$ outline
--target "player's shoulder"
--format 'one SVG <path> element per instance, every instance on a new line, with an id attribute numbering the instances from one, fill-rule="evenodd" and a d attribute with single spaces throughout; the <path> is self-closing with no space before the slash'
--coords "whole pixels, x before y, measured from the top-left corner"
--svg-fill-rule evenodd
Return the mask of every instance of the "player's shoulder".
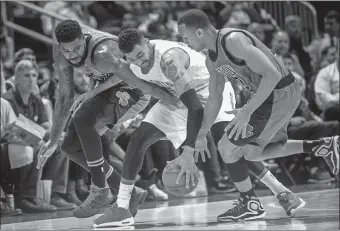
<path id="1" fill-rule="evenodd" d="M 106 39 L 106 40 L 101 42 L 94 46 L 92 52 L 91 56 L 92 64 L 94 64 L 94 65 L 104 59 L 108 59 L 109 58 L 113 56 L 111 55 L 116 55 L 121 57 L 125 57 L 119 49 L 117 40 L 113 39 L 109 38 L 111 39 Z"/>

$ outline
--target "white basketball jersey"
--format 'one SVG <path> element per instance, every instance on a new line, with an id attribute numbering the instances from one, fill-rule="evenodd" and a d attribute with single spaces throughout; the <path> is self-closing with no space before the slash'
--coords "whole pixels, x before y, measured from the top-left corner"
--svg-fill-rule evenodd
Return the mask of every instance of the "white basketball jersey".
<path id="1" fill-rule="evenodd" d="M 151 40 L 150 42 L 155 45 L 155 58 L 154 65 L 149 72 L 150 73 L 144 74 L 142 73 L 141 68 L 133 64 L 130 65 L 130 67 L 133 72 L 137 77 L 149 82 L 153 83 L 165 88 L 175 96 L 179 98 L 179 93 L 177 92 L 173 81 L 169 80 L 163 73 L 161 67 L 161 60 L 163 53 L 172 48 L 180 48 L 187 52 L 190 58 L 190 67 L 186 70 L 188 76 L 192 78 L 191 86 L 193 85 L 200 99 L 203 100 L 203 104 L 207 99 L 207 93 L 209 82 L 209 78 L 210 76 L 205 64 L 206 57 L 203 53 L 195 51 L 183 43 L 163 40 Z"/>

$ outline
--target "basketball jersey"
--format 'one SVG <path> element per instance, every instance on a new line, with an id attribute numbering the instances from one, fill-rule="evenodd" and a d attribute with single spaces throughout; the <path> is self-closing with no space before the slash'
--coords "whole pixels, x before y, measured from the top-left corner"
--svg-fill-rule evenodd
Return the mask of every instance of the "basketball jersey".
<path id="1" fill-rule="evenodd" d="M 99 70 L 95 68 L 92 62 L 93 58 L 93 53 L 98 46 L 103 43 L 110 40 L 116 43 L 117 45 L 116 49 L 112 51 L 118 56 L 123 57 L 119 50 L 118 45 L 118 41 L 117 37 L 103 32 L 98 31 L 94 31 L 84 31 L 85 39 L 85 50 L 81 60 L 78 64 L 71 64 L 74 68 L 78 70 L 94 80 L 96 84 L 100 84 L 110 77 L 114 75 L 113 73 L 104 73 Z M 120 79 L 116 77 L 116 86 L 122 89 L 130 90 L 134 90 L 140 92 L 140 90 L 132 87 Z"/>
<path id="2" fill-rule="evenodd" d="M 203 53 L 197 52 L 190 48 L 184 43 L 162 40 L 151 40 L 150 43 L 155 45 L 154 52 L 154 64 L 147 74 L 144 74 L 141 69 L 141 68 L 131 63 L 130 67 L 133 72 L 137 77 L 149 82 L 153 83 L 168 90 L 172 94 L 177 97 L 179 97 L 181 93 L 177 92 L 175 86 L 174 82 L 168 79 L 163 73 L 161 67 L 161 63 L 162 55 L 168 50 L 174 48 L 179 48 L 185 51 L 189 55 L 190 61 L 189 59 L 190 65 L 186 71 L 186 73 L 191 79 L 190 85 L 196 90 L 198 97 L 204 104 L 207 98 L 206 92 L 208 88 L 209 82 L 209 76 L 210 76 L 205 64 L 206 57 Z"/>
<path id="3" fill-rule="evenodd" d="M 256 37 L 250 33 L 244 30 L 235 29 L 231 28 L 226 28 L 219 31 L 217 36 L 216 45 L 216 53 L 210 50 L 209 51 L 208 56 L 212 63 L 216 71 L 223 75 L 226 78 L 235 78 L 239 80 L 246 89 L 253 93 L 257 91 L 261 80 L 261 76 L 250 69 L 244 61 L 235 60 L 232 55 L 228 51 L 225 43 L 225 39 L 231 32 L 240 32 L 247 36 L 251 40 L 252 44 L 264 53 L 274 65 L 281 74 L 283 78 L 289 74 L 289 70 L 285 66 L 281 60 L 265 45 Z"/>

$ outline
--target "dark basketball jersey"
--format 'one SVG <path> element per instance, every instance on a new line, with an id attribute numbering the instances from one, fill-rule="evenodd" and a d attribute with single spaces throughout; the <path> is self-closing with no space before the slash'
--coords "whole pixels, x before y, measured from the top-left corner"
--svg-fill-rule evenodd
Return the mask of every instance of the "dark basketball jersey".
<path id="1" fill-rule="evenodd" d="M 95 49 L 101 44 L 109 40 L 110 40 L 117 44 L 117 49 L 111 52 L 116 52 L 116 56 L 124 57 L 118 53 L 120 53 L 118 46 L 118 41 L 116 36 L 102 32 L 98 31 L 85 31 L 84 36 L 85 34 L 85 50 L 82 58 L 80 62 L 76 65 L 71 63 L 73 67 L 86 75 L 94 80 L 98 84 L 103 83 L 108 77 L 113 77 L 114 73 L 104 73 L 94 67 L 92 62 Z M 123 90 L 135 91 L 137 93 L 141 94 L 140 90 L 130 86 L 126 83 L 118 78 L 117 79 L 117 83 L 116 88 L 119 88 Z"/>
<path id="2" fill-rule="evenodd" d="M 231 28 L 226 28 L 218 31 L 218 36 L 216 42 L 216 53 L 210 50 L 209 51 L 208 56 L 211 60 L 215 68 L 215 70 L 223 75 L 227 78 L 236 78 L 243 84 L 245 88 L 253 93 L 257 91 L 261 80 L 261 76 L 253 71 L 246 65 L 245 61 L 236 61 L 226 48 L 225 39 L 230 33 L 235 32 L 240 32 L 246 35 L 252 41 L 253 45 L 262 51 L 269 59 L 274 65 L 281 74 L 283 78 L 290 73 L 283 63 L 271 50 L 252 34 L 244 30 L 235 29 Z"/>

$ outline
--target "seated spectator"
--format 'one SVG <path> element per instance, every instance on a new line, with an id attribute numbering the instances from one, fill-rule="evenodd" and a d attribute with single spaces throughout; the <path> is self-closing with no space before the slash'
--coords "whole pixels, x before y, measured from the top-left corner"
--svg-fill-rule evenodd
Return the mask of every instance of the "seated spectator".
<path id="1" fill-rule="evenodd" d="M 22 60 L 28 60 L 35 64 L 36 66 L 36 57 L 35 53 L 32 49 L 28 48 L 22 48 L 14 54 L 13 66 L 13 70 L 17 64 Z M 15 75 L 12 76 L 6 80 L 6 89 L 8 90 L 14 86 L 15 82 Z"/>
<path id="2" fill-rule="evenodd" d="M 329 65 L 330 64 L 334 63 L 336 61 L 337 53 L 337 48 L 334 46 L 328 46 L 323 49 L 321 53 L 321 58 L 320 69 L 321 69 Z"/>
<path id="3" fill-rule="evenodd" d="M 316 78 L 314 86 L 315 95 L 316 99 L 316 103 L 318 107 L 323 113 L 324 120 L 328 121 L 333 120 L 339 120 L 339 114 L 340 116 L 339 107 L 339 84 L 340 80 L 339 71 L 339 55 L 337 61 L 327 66 L 319 71 Z"/>
<path id="4" fill-rule="evenodd" d="M 33 92 L 35 88 L 38 75 L 38 70 L 37 65 L 28 60 L 22 60 L 15 66 L 15 83 L 12 89 L 5 93 L 3 97 L 10 102 L 13 109 L 17 116 L 21 114 L 44 128 L 48 131 L 51 126 L 46 115 L 44 105 L 40 97 Z M 40 179 L 40 171 L 36 168 L 37 164 L 37 154 L 40 146 L 44 143 L 41 139 L 38 146 L 33 147 L 33 158 L 32 162 L 16 169 L 19 174 L 18 184 L 16 184 L 16 192 L 19 201 L 19 205 L 24 212 L 32 212 L 55 211 L 57 210 L 56 206 L 52 205 L 37 197 L 37 186 Z M 59 155 L 55 155 L 55 157 L 51 159 L 50 165 L 59 166 L 60 173 L 57 168 L 50 168 L 50 177 L 62 177 L 63 169 L 62 171 L 64 160 Z M 53 181 L 52 193 L 59 190 L 57 186 Z M 59 202 L 62 200 L 56 199 L 57 200 L 50 200 Z"/>
<path id="5" fill-rule="evenodd" d="M 7 198 L 7 194 L 14 194 L 9 184 L 10 183 L 8 177 L 9 166 L 8 165 L 8 161 L 5 160 L 7 155 L 6 150 L 6 146 L 5 142 L 4 137 L 9 134 L 16 120 L 16 116 L 9 102 L 1 97 L 1 116 L 0 120 L 1 124 L 1 151 L 0 155 L 1 171 L 1 183 L 0 181 L 1 189 L 1 194 L 3 194 L 1 197 L 1 216 L 19 215 L 23 212 L 19 209 L 15 209 L 15 205 L 11 205 Z M 2 188 L 7 188 L 6 193 L 3 192 Z M 11 140 L 11 142 L 18 142 L 13 139 L 14 137 Z"/>
<path id="6" fill-rule="evenodd" d="M 279 31 L 275 33 L 274 32 L 272 43 L 272 51 L 276 54 L 280 56 L 281 58 L 289 53 L 290 46 L 290 42 L 289 37 L 287 33 L 283 31 Z M 290 57 L 291 56 L 293 60 L 294 70 L 296 72 L 300 75 L 304 77 L 304 72 L 300 64 L 298 57 L 294 54 L 290 53 Z"/>
<path id="7" fill-rule="evenodd" d="M 289 37 L 290 42 L 289 51 L 297 56 L 298 59 L 304 72 L 304 77 L 308 84 L 313 73 L 313 69 L 311 65 L 311 58 L 307 52 L 305 51 L 304 46 L 302 43 L 302 28 L 301 21 L 300 17 L 299 17 L 295 15 L 290 15 L 285 18 L 285 30 L 287 33 Z"/>

